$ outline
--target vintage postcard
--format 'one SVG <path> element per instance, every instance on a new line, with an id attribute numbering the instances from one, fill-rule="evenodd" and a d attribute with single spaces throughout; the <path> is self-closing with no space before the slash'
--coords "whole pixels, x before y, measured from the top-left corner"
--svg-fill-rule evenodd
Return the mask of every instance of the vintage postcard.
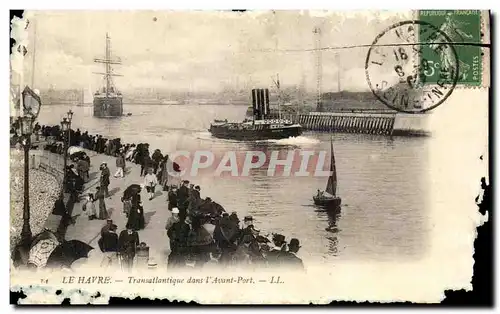
<path id="1" fill-rule="evenodd" d="M 325 304 L 334 301 L 439 303 L 447 290 L 472 289 L 475 229 L 489 220 L 483 202 L 490 197 L 488 130 L 490 74 L 490 12 L 475 10 L 417 10 L 411 11 L 28 11 L 11 21 L 11 36 L 15 41 L 11 54 L 10 185 L 10 290 L 24 293 L 17 304 L 107 304 L 111 297 L 163 299 L 211 304 Z"/>

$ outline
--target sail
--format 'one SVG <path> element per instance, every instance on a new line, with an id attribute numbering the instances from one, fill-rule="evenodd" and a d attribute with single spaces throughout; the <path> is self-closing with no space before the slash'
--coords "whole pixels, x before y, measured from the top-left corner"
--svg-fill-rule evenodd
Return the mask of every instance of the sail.
<path id="1" fill-rule="evenodd" d="M 337 178 L 335 160 L 333 148 L 333 140 L 331 140 L 331 163 L 330 168 L 331 174 L 328 180 L 327 185 L 325 191 L 330 194 L 334 196 L 336 196 L 337 182 Z"/>

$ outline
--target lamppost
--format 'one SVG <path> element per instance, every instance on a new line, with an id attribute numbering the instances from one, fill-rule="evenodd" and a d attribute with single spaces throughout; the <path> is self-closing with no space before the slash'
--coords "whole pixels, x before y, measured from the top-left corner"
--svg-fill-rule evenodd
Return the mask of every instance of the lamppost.
<path id="1" fill-rule="evenodd" d="M 73 114 L 74 114 L 72 110 L 67 111 L 67 117 L 64 117 L 61 123 L 62 130 L 65 135 L 64 144 L 64 166 L 63 185 L 63 189 L 61 190 L 64 190 L 64 185 L 66 182 L 67 161 L 68 155 L 68 150 L 70 143 L 70 137 L 71 125 Z M 60 194 L 63 195 L 63 193 Z"/>
<path id="2" fill-rule="evenodd" d="M 64 135 L 64 155 L 63 176 L 63 187 L 61 192 L 61 196 L 63 195 L 63 191 L 65 190 L 66 179 L 67 167 L 67 157 L 68 145 L 69 139 L 68 139 L 70 124 L 70 122 L 65 116 L 61 122 L 62 131 Z"/>
<path id="3" fill-rule="evenodd" d="M 71 126 L 73 114 L 74 114 L 72 110 L 70 109 L 67 113 L 67 118 L 69 122 L 68 133 L 68 147 L 71 143 Z"/>
<path id="4" fill-rule="evenodd" d="M 24 195 L 23 218 L 23 225 L 21 233 L 21 242 L 22 246 L 27 247 L 31 244 L 32 234 L 30 226 L 30 212 L 29 189 L 29 152 L 31 144 L 31 137 L 33 130 L 33 123 L 38 116 L 41 105 L 41 100 L 39 96 L 27 86 L 22 92 L 23 104 L 23 116 L 18 118 L 19 124 L 20 142 L 23 146 L 24 152 Z"/>

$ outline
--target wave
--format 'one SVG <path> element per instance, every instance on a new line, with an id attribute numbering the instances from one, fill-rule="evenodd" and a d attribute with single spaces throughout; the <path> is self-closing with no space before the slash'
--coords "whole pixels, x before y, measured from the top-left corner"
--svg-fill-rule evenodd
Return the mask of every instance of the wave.
<path id="1" fill-rule="evenodd" d="M 315 145 L 321 142 L 319 141 L 321 140 L 311 137 L 303 136 L 299 136 L 297 137 L 291 137 L 283 139 L 275 140 L 276 139 L 268 140 L 264 140 L 264 142 L 268 142 L 283 145 L 293 145 L 297 146 L 310 145 Z"/>

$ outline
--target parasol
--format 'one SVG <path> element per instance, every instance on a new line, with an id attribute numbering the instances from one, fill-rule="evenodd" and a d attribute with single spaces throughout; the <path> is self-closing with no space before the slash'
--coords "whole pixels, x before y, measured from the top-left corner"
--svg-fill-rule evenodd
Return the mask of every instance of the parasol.
<path id="1" fill-rule="evenodd" d="M 76 146 L 72 146 L 68 148 L 68 155 L 70 156 L 76 153 L 80 152 L 84 152 L 84 149 L 80 147 Z"/>
<path id="2" fill-rule="evenodd" d="M 28 264 L 34 264 L 38 269 L 45 266 L 51 254 L 59 244 L 59 242 L 53 233 L 49 230 L 45 230 L 40 234 L 36 236 L 32 243 L 29 253 Z"/>
<path id="3" fill-rule="evenodd" d="M 47 267 L 58 268 L 65 267 L 70 268 L 72 263 L 81 258 L 87 258 L 90 251 L 94 249 L 93 247 L 81 241 L 77 240 L 71 240 L 63 243 L 56 247 L 52 252 L 49 257 L 47 261 Z"/>
<path id="4" fill-rule="evenodd" d="M 140 193 L 141 189 L 141 185 L 137 184 L 132 184 L 126 188 L 123 193 L 123 199 L 127 199 L 131 197 L 134 194 Z"/>

